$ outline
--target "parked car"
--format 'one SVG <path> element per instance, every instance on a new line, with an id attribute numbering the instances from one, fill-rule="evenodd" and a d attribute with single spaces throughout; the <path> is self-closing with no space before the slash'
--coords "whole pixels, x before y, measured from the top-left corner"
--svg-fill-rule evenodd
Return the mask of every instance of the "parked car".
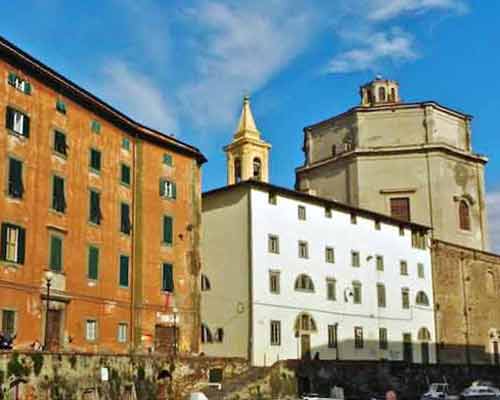
<path id="1" fill-rule="evenodd" d="M 461 399 L 474 400 L 500 400 L 500 389 L 496 388 L 491 382 L 485 381 L 475 381 L 467 388 L 461 393 Z"/>
<path id="2" fill-rule="evenodd" d="M 449 387 L 447 383 L 432 383 L 429 387 L 428 391 L 421 396 L 421 400 L 457 400 L 460 396 L 450 394 Z"/>

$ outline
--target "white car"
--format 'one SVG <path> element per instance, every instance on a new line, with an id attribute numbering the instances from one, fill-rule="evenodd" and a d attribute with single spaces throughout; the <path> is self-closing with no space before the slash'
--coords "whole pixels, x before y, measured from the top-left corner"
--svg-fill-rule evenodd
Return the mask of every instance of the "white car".
<path id="1" fill-rule="evenodd" d="M 461 394 L 462 397 L 466 399 L 500 399 L 500 390 L 492 385 L 492 383 L 483 381 L 474 381 L 472 385 L 464 390 Z"/>

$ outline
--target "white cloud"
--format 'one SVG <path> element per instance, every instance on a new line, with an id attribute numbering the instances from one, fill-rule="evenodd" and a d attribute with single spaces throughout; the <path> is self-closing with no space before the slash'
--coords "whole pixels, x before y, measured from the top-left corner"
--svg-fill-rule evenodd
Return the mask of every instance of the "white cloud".
<path id="1" fill-rule="evenodd" d="M 101 89 L 105 98 L 107 99 L 118 108 L 135 119 L 149 126 L 160 130 L 166 133 L 171 133 L 177 131 L 177 120 L 175 116 L 175 112 L 156 84 L 143 74 L 133 71 L 128 64 L 122 61 L 113 60 L 108 62 L 104 67 L 104 73 L 105 77 L 104 84 Z"/>
<path id="2" fill-rule="evenodd" d="M 467 6 L 465 2 L 461 0 L 370 0 L 372 12 L 368 14 L 368 19 L 375 21 L 381 21 L 391 19 L 403 14 L 421 14 L 433 10 L 451 11 L 458 13 L 463 13 L 467 11 Z"/>
<path id="3" fill-rule="evenodd" d="M 413 48 L 413 39 L 411 35 L 399 30 L 394 30 L 390 33 L 380 32 L 369 34 L 364 38 L 362 47 L 347 51 L 336 56 L 331 60 L 328 68 L 328 72 L 335 73 L 345 73 L 366 70 L 377 70 L 380 66 L 381 62 L 387 60 L 394 62 L 410 61 L 415 59 L 419 56 Z"/>
<path id="4" fill-rule="evenodd" d="M 488 226 L 489 224 L 490 238 L 490 242 L 491 250 L 496 253 L 500 254 L 500 192 L 494 192 L 487 194 Z"/>
<path id="5" fill-rule="evenodd" d="M 185 110 L 198 125 L 216 124 L 220 126 L 232 122 L 234 109 L 245 92 L 254 92 L 265 85 L 274 75 L 284 67 L 300 52 L 304 49 L 315 29 L 314 24 L 314 14 L 304 7 L 294 7 L 288 1 L 270 1 L 260 5 L 245 3 L 235 7 L 219 2 L 207 2 L 190 15 L 194 22 L 203 30 L 203 37 L 199 37 L 196 47 L 199 55 L 196 60 L 197 79 L 182 87 L 179 95 Z"/>

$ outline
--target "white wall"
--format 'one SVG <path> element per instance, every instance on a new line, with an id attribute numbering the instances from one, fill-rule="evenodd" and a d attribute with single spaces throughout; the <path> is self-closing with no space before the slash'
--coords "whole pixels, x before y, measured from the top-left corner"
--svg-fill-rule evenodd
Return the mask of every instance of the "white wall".
<path id="1" fill-rule="evenodd" d="M 411 333 L 413 342 L 417 344 L 417 333 L 422 326 L 430 330 L 432 341 L 435 337 L 430 251 L 411 248 L 411 231 L 406 228 L 404 237 L 399 235 L 399 226 L 382 223 L 380 231 L 375 230 L 374 221 L 357 216 L 357 225 L 350 224 L 350 214 L 334 210 L 332 219 L 325 218 L 324 207 L 278 195 L 277 205 L 269 205 L 267 192 L 255 188 L 251 189 L 251 200 L 253 308 L 253 364 L 258 365 L 270 365 L 278 359 L 300 358 L 299 339 L 295 337 L 294 325 L 297 315 L 304 310 L 314 317 L 318 328 L 317 333 L 311 335 L 312 355 L 318 350 L 322 359 L 335 359 L 335 350 L 327 347 L 327 325 L 338 323 L 339 351 L 340 359 L 402 359 L 402 333 Z M 363 287 L 362 304 L 356 305 L 344 302 L 344 290 L 355 280 L 360 281 Z M 302 273 L 306 273 L 314 280 L 315 293 L 302 293 L 294 290 L 295 278 Z M 270 320 L 281 320 L 281 346 L 270 346 Z M 271 294 L 269 288 L 269 270 L 281 271 L 280 295 Z M 390 351 L 379 352 L 378 333 L 379 326 L 388 329 Z M 337 301 L 327 300 L 326 288 L 326 278 L 335 278 L 337 282 Z M 376 284 L 380 282 L 386 285 L 386 309 L 379 309 L 377 304 Z M 364 349 L 354 349 L 354 326 L 362 326 L 365 344 Z M 279 235 L 280 254 L 269 254 L 268 249 L 268 234 Z M 423 290 L 429 298 L 431 307 L 415 307 L 415 297 L 418 290 Z M 306 240 L 309 245 L 309 259 L 298 258 L 298 240 Z M 404 286 L 410 289 L 410 310 L 402 310 L 401 290 Z M 335 247 L 335 264 L 325 263 L 325 246 Z M 360 251 L 361 266 L 357 268 L 351 266 L 351 250 Z M 306 206 L 307 221 L 298 221 L 297 208 L 298 204 Z M 383 272 L 376 271 L 376 254 L 384 255 L 385 268 Z M 399 260 L 407 260 L 409 276 L 400 276 Z M 417 277 L 417 262 L 425 265 L 425 279 Z M 413 345 L 413 361 L 420 362 L 420 346 Z M 434 349 L 431 345 L 431 360 L 435 360 Z"/>

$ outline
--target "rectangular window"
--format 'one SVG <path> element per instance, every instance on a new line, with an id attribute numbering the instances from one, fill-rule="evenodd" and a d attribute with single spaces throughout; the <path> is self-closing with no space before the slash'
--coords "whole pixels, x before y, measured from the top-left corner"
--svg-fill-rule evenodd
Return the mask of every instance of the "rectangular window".
<path id="1" fill-rule="evenodd" d="M 13 198 L 22 199 L 24 191 L 23 178 L 23 162 L 19 160 L 13 158 L 9 158 L 8 186 L 8 195 Z"/>
<path id="2" fill-rule="evenodd" d="M 353 294 L 352 292 L 353 302 L 355 304 L 361 304 L 362 302 L 362 288 L 361 283 L 357 282 L 354 282 L 353 285 Z"/>
<path id="3" fill-rule="evenodd" d="M 305 241 L 299 241 L 298 246 L 299 259 L 300 258 L 308 258 L 308 243 Z"/>
<path id="4" fill-rule="evenodd" d="M 386 292 L 385 285 L 379 283 L 378 285 L 377 283 L 377 297 L 378 307 L 383 308 L 387 307 L 386 306 Z"/>
<path id="5" fill-rule="evenodd" d="M 379 328 L 379 349 L 383 350 L 387 350 L 388 348 L 388 337 L 387 328 Z"/>
<path id="6" fill-rule="evenodd" d="M 306 208 L 303 206 L 298 206 L 298 219 L 301 220 L 306 220 Z"/>
<path id="7" fill-rule="evenodd" d="M 269 253 L 279 254 L 279 237 L 275 235 L 269 235 L 268 238 L 268 249 Z"/>
<path id="8" fill-rule="evenodd" d="M 12 72 L 8 72 L 8 82 L 11 86 L 15 87 L 18 90 L 28 95 L 32 94 L 31 93 L 31 84 L 27 81 L 23 79 L 16 74 Z"/>
<path id="9" fill-rule="evenodd" d="M 66 135 L 62 132 L 56 130 L 55 132 L 54 130 L 54 144 L 53 142 L 54 147 L 54 151 L 60 155 L 67 156 L 67 151 L 68 147 L 66 141 Z"/>
<path id="10" fill-rule="evenodd" d="M 120 179 L 122 184 L 127 185 L 127 186 L 130 185 L 131 179 L 131 171 L 130 166 L 129 166 L 125 164 L 121 164 L 121 175 Z"/>
<path id="11" fill-rule="evenodd" d="M 338 325 L 336 324 L 334 325 L 328 325 L 328 347 L 331 348 L 337 348 L 337 330 Z"/>
<path id="12" fill-rule="evenodd" d="M 130 151 L 130 140 L 128 138 L 124 137 L 123 139 L 122 137 L 122 143 L 121 145 L 122 149 L 127 150 L 125 151 Z"/>
<path id="13" fill-rule="evenodd" d="M 327 300 L 335 301 L 336 299 L 336 280 L 332 278 L 327 278 L 326 282 L 327 288 Z"/>
<path id="14" fill-rule="evenodd" d="M 214 338 L 214 342 L 222 343 L 223 342 L 224 334 L 224 329 L 219 327 L 215 329 Z"/>
<path id="15" fill-rule="evenodd" d="M 359 349 L 364 347 L 363 332 L 363 328 L 361 327 L 355 327 L 354 330 L 354 334 L 355 348 Z"/>
<path id="16" fill-rule="evenodd" d="M 125 255 L 120 255 L 119 260 L 119 286 L 124 287 L 128 287 L 129 285 L 129 256 Z"/>
<path id="17" fill-rule="evenodd" d="M 406 261 L 402 260 L 400 262 L 400 274 L 403 275 L 408 275 L 408 265 Z"/>
<path id="18" fill-rule="evenodd" d="M 172 293 L 174 290 L 173 267 L 173 265 L 168 263 L 163 263 L 162 268 L 162 291 Z"/>
<path id="19" fill-rule="evenodd" d="M 87 275 L 88 279 L 93 280 L 97 280 L 98 278 L 99 260 L 99 250 L 97 247 L 93 246 L 89 246 L 88 251 L 88 270 Z"/>
<path id="20" fill-rule="evenodd" d="M 163 161 L 164 165 L 169 166 L 173 166 L 173 159 L 171 154 L 164 154 L 163 157 Z"/>
<path id="21" fill-rule="evenodd" d="M 376 258 L 376 267 L 378 271 L 383 271 L 384 269 L 384 257 L 380 255 L 377 255 Z"/>
<path id="22" fill-rule="evenodd" d="M 350 216 L 351 225 L 352 224 L 357 224 L 357 215 L 355 213 L 351 213 Z"/>
<path id="23" fill-rule="evenodd" d="M 328 207 L 326 207 L 325 210 L 325 217 L 328 218 L 332 218 L 332 209 Z"/>
<path id="24" fill-rule="evenodd" d="M 63 240 L 60 236 L 54 235 L 50 235 L 50 249 L 49 268 L 53 271 L 57 272 L 61 272 L 63 267 Z"/>
<path id="25" fill-rule="evenodd" d="M 269 273 L 269 277 L 270 293 L 277 294 L 281 293 L 280 292 L 280 272 L 278 271 L 270 271 Z"/>
<path id="26" fill-rule="evenodd" d="M 268 194 L 268 200 L 269 204 L 274 205 L 278 204 L 277 203 L 277 197 L 276 193 L 271 192 L 269 193 Z"/>
<path id="27" fill-rule="evenodd" d="M 168 246 L 172 246 L 173 242 L 173 217 L 169 216 L 164 216 L 163 219 L 163 244 L 167 245 Z"/>
<path id="28" fill-rule="evenodd" d="M 85 339 L 88 341 L 96 341 L 97 339 L 97 322 L 98 321 L 89 319 L 90 320 L 86 320 L 85 329 Z"/>
<path id="29" fill-rule="evenodd" d="M 90 190 L 89 205 L 89 221 L 94 224 L 99 225 L 101 221 L 102 217 L 100 205 L 100 193 L 94 190 Z"/>
<path id="30" fill-rule="evenodd" d="M 405 309 L 409 309 L 410 305 L 410 302 L 409 289 L 403 288 L 402 291 L 402 308 Z"/>
<path id="31" fill-rule="evenodd" d="M 66 108 L 66 104 L 60 99 L 59 98 L 56 102 L 56 110 L 61 113 L 64 114 L 66 114 L 67 110 Z"/>
<path id="32" fill-rule="evenodd" d="M 374 224 L 375 230 L 381 230 L 381 225 L 380 221 L 376 220 L 375 219 Z"/>
<path id="33" fill-rule="evenodd" d="M 360 255 L 358 251 L 351 251 L 351 263 L 352 267 L 360 267 Z"/>
<path id="34" fill-rule="evenodd" d="M 425 278 L 425 274 L 424 265 L 423 263 L 418 263 L 417 265 L 418 273 L 418 277 L 421 278 Z"/>
<path id="35" fill-rule="evenodd" d="M 426 247 L 426 236 L 424 232 L 415 230 L 412 230 L 412 247 L 420 249 L 425 249 Z"/>
<path id="36" fill-rule="evenodd" d="M 25 229 L 15 225 L 6 223 L 2 223 L 1 228 L 1 259 L 5 261 L 20 264 L 24 264 L 25 252 Z"/>
<path id="37" fill-rule="evenodd" d="M 270 341 L 271 345 L 278 346 L 281 344 L 281 321 L 271 321 L 270 324 Z"/>
<path id="38" fill-rule="evenodd" d="M 64 213 L 66 209 L 65 188 L 65 183 L 64 178 L 55 175 L 53 176 L 52 191 L 52 209 L 58 212 Z"/>
<path id="39" fill-rule="evenodd" d="M 1 310 L 2 317 L 1 321 L 0 332 L 7 333 L 11 335 L 17 334 L 16 333 L 16 312 L 12 310 L 7 310 L 3 309 L 5 310 Z"/>
<path id="40" fill-rule="evenodd" d="M 119 323 L 118 326 L 117 339 L 119 343 L 126 343 L 128 340 L 128 324 L 126 323 Z"/>
<path id="41" fill-rule="evenodd" d="M 27 138 L 29 137 L 30 129 L 30 120 L 28 116 L 21 112 L 10 107 L 6 107 L 6 128 L 11 131 L 19 135 L 23 136 Z"/>
<path id="42" fill-rule="evenodd" d="M 101 152 L 98 150 L 94 149 L 90 149 L 90 169 L 95 172 L 100 172 L 101 168 Z"/>
<path id="43" fill-rule="evenodd" d="M 403 198 L 390 198 L 390 211 L 392 217 L 397 219 L 409 222 L 410 220 L 410 200 L 407 196 Z"/>
<path id="44" fill-rule="evenodd" d="M 99 134 L 101 131 L 101 125 L 98 121 L 94 120 L 92 120 L 91 123 L 91 131 L 94 133 Z"/>
<path id="45" fill-rule="evenodd" d="M 121 209 L 120 230 L 123 233 L 129 235 L 131 230 L 130 209 L 130 205 L 126 203 L 121 203 L 120 209 Z"/>
<path id="46" fill-rule="evenodd" d="M 176 183 L 165 179 L 160 179 L 160 197 L 168 199 L 176 199 L 176 194 L 177 190 L 176 187 Z"/>
<path id="47" fill-rule="evenodd" d="M 399 228 L 399 236 L 403 236 L 405 235 L 405 231 L 404 226 L 400 225 Z"/>
<path id="48" fill-rule="evenodd" d="M 335 263 L 335 255 L 334 248 L 332 247 L 326 247 L 325 250 L 325 261 L 328 263 Z"/>

